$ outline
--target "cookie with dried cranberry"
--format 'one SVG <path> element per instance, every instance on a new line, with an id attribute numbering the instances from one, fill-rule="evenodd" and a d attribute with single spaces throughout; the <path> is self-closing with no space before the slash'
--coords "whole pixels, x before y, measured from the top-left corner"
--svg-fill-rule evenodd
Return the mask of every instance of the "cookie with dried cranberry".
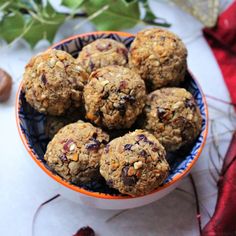
<path id="1" fill-rule="evenodd" d="M 97 125 L 111 129 L 129 128 L 135 121 L 137 117 L 142 111 L 145 104 L 146 94 L 144 81 L 140 77 L 140 76 L 131 69 L 119 66 L 108 66 L 99 69 L 95 71 L 90 75 L 88 84 L 84 87 L 84 99 L 85 103 L 86 117 L 92 122 Z"/>
<path id="2" fill-rule="evenodd" d="M 80 121 L 68 125 L 59 130 L 59 131 L 48 145 L 44 158 L 49 166 L 65 179 L 76 184 L 87 183 L 95 179 L 99 178 L 99 163 L 103 147 L 109 142 L 109 136 L 99 128 L 94 127 L 92 124 L 83 122 L 84 121 Z"/>
<path id="3" fill-rule="evenodd" d="M 52 49 L 46 51 L 33 57 L 26 66 L 23 78 L 23 90 L 25 93 L 25 97 L 27 102 L 38 111 L 44 113 L 57 116 L 64 114 L 70 106 L 80 107 L 82 103 L 82 92 L 88 77 L 87 73 L 79 66 L 75 63 L 75 59 L 69 54 L 63 51 Z"/>
<path id="4" fill-rule="evenodd" d="M 118 190 L 122 193 L 134 196 L 138 196 L 147 194 L 161 185 L 167 176 L 169 171 L 169 166 L 165 158 L 166 153 L 164 148 L 154 136 L 148 132 L 143 130 L 135 130 L 135 131 L 113 140 L 107 145 L 103 152 L 100 162 L 100 172 L 107 182 L 109 186 Z"/>
<path id="5" fill-rule="evenodd" d="M 163 88 L 153 92 L 149 94 L 147 100 L 146 105 L 144 109 L 145 117 L 143 128 L 153 133 L 156 138 L 160 141 L 167 151 L 174 151 L 178 149 L 183 146 L 193 143 L 199 134 L 201 129 L 202 120 L 199 109 L 196 104 L 192 95 L 187 91 L 183 88 Z"/>
<path id="6" fill-rule="evenodd" d="M 111 39 L 97 39 L 97 40 L 85 46 L 79 54 L 78 58 L 77 59 L 77 63 L 84 67 L 88 73 L 92 73 L 91 72 L 96 70 L 96 69 L 110 65 L 115 65 L 126 66 L 128 62 L 128 51 L 124 44 L 121 43 Z"/>
<path id="7" fill-rule="evenodd" d="M 129 61 L 131 67 L 137 70 L 140 75 L 146 82 L 150 90 L 154 90 L 158 88 L 169 86 L 176 86 L 184 80 L 187 65 L 186 61 L 187 55 L 187 50 L 185 46 L 179 37 L 173 33 L 163 29 L 157 28 L 151 29 L 146 29 L 137 33 L 136 37 L 132 43 L 130 48 Z"/>

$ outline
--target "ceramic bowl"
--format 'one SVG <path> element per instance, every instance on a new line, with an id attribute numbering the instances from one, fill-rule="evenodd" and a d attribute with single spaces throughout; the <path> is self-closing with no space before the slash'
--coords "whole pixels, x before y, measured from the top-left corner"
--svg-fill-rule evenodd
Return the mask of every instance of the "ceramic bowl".
<path id="1" fill-rule="evenodd" d="M 188 71 L 187 73 L 185 82 L 183 86 L 192 93 L 200 110 L 203 122 L 202 121 L 201 133 L 187 154 L 181 155 L 181 154 L 174 158 L 174 161 L 170 162 L 171 167 L 171 171 L 168 177 L 162 186 L 147 195 L 138 197 L 132 197 L 112 194 L 108 191 L 104 191 L 102 192 L 93 186 L 79 187 L 68 182 L 63 179 L 48 167 L 43 158 L 48 141 L 44 131 L 44 127 L 45 115 L 38 113 L 26 102 L 22 88 L 22 83 L 19 87 L 16 100 L 16 120 L 20 136 L 23 143 L 29 154 L 42 170 L 57 182 L 59 187 L 59 193 L 68 198 L 77 202 L 98 208 L 109 209 L 123 209 L 141 206 L 152 202 L 159 199 L 174 189 L 183 177 L 187 175 L 198 159 L 200 155 L 206 140 L 208 123 L 208 115 L 205 97 L 198 83 Z M 122 32 L 92 32 L 71 37 L 60 42 L 51 47 L 69 52 L 74 57 L 76 58 L 82 47 L 99 38 L 110 38 L 123 43 L 128 49 L 134 38 L 134 35 Z"/>

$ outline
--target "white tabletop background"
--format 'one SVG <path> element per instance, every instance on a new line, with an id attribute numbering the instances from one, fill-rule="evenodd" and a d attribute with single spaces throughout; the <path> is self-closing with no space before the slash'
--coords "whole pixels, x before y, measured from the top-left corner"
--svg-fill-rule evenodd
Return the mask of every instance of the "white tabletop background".
<path id="1" fill-rule="evenodd" d="M 33 50 L 22 40 L 9 45 L 0 43 L 0 67 L 9 72 L 14 80 L 11 96 L 8 102 L 0 105 L 0 217 L 0 235 L 18 236 L 25 236 L 32 235 L 31 229 L 33 216 L 38 206 L 46 200 L 57 194 L 58 185 L 51 179 L 35 164 L 26 151 L 19 137 L 15 120 L 15 96 L 25 65 L 32 55 L 44 50 L 49 46 L 46 42 L 42 42 Z M 149 205 L 126 211 L 111 220 L 107 219 L 120 212 L 95 209 L 80 205 L 68 200 L 62 196 L 42 208 L 38 215 L 35 224 L 34 235 L 41 236 L 71 236 L 81 227 L 88 225 L 92 227 L 99 236 L 122 235 L 131 236 L 174 235 L 189 235 L 194 236 L 199 234 L 196 216 L 196 209 L 192 186 L 187 176 L 177 188 L 186 190 L 188 194 L 176 189 L 160 200 Z M 189 51 L 188 62 L 189 67 L 201 85 L 205 94 L 211 95 L 229 101 L 229 95 L 218 66 L 211 51 L 201 33 L 202 25 L 196 20 L 173 5 L 169 5 L 164 2 L 150 1 L 152 7 L 158 16 L 163 17 L 172 23 L 171 30 L 177 33 L 185 42 Z M 209 160 L 209 153 L 211 149 L 215 161 L 218 166 L 222 165 L 212 147 L 212 133 L 210 128 L 207 143 L 196 166 L 192 169 L 192 173 L 196 183 L 200 201 L 202 220 L 202 226 L 205 225 L 214 211 L 217 195 L 216 184 L 210 174 L 209 168 L 213 168 Z M 210 120 L 211 125 L 216 136 L 216 141 L 219 145 L 221 154 L 225 155 L 232 133 L 234 122 L 229 117 L 230 109 L 227 105 L 208 99 Z M 71 33 L 75 21 L 65 23 L 57 34 L 55 42 L 72 34 L 93 31 L 92 25 L 88 24 L 78 30 Z M 136 32 L 144 26 L 138 26 L 128 32 Z M 236 117 L 231 109 L 232 116 Z"/>

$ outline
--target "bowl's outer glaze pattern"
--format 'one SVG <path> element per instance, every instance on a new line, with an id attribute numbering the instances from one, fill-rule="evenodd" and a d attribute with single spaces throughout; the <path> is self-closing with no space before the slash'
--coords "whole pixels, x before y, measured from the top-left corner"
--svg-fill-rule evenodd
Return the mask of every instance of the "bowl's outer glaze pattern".
<path id="1" fill-rule="evenodd" d="M 44 123 L 46 118 L 44 114 L 41 114 L 34 110 L 25 100 L 24 94 L 21 90 L 18 96 L 19 96 L 19 101 L 18 108 L 16 116 L 19 118 L 20 132 L 22 132 L 25 137 L 27 146 L 36 158 L 48 169 L 55 175 L 57 175 L 48 167 L 43 158 L 46 147 L 49 140 L 44 131 Z M 174 161 L 171 161 L 171 171 L 169 175 L 164 184 L 172 182 L 176 176 L 184 172 L 192 163 L 196 157 L 202 147 L 206 135 L 207 115 L 207 110 L 203 100 L 204 96 L 197 83 L 189 73 L 187 73 L 185 82 L 183 85 L 188 91 L 192 93 L 198 106 L 200 110 L 203 121 L 202 124 L 201 132 L 190 152 L 188 155 L 176 157 Z M 128 49 L 134 38 L 133 36 L 128 37 L 124 37 L 119 35 L 115 33 L 103 33 L 101 34 L 81 36 L 67 41 L 62 44 L 56 45 L 55 48 L 61 50 L 67 51 L 69 53 L 74 57 L 77 57 L 78 53 L 82 48 L 82 47 L 99 38 L 110 38 L 116 40 L 125 44 Z"/>

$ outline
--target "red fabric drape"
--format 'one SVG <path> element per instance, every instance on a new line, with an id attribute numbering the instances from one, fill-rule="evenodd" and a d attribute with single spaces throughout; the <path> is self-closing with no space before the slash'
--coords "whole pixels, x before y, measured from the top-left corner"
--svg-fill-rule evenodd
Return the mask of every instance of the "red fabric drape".
<path id="1" fill-rule="evenodd" d="M 225 159 L 221 175 L 218 184 L 218 197 L 216 207 L 213 216 L 203 230 L 202 236 L 230 236 L 236 235 L 236 132 L 235 132 L 232 139 L 228 150 Z"/>
<path id="2" fill-rule="evenodd" d="M 221 70 L 224 80 L 227 86 L 233 103 L 236 103 L 236 1 L 234 1 L 227 10 L 222 13 L 219 18 L 216 27 L 210 29 L 206 27 L 203 31 L 204 35 L 213 52 Z"/>
<path id="3" fill-rule="evenodd" d="M 236 132 L 235 132 L 232 139 L 224 161 L 221 175 L 218 184 L 218 197 L 216 207 L 213 216 L 203 230 L 202 236 L 230 236 L 236 235 Z M 206 39 L 213 52 L 221 70 L 225 82 L 227 86 L 233 103 L 236 103 L 236 1 L 234 1 L 226 11 L 221 14 L 218 20 L 217 26 L 211 29 L 204 29 L 203 32 Z"/>

